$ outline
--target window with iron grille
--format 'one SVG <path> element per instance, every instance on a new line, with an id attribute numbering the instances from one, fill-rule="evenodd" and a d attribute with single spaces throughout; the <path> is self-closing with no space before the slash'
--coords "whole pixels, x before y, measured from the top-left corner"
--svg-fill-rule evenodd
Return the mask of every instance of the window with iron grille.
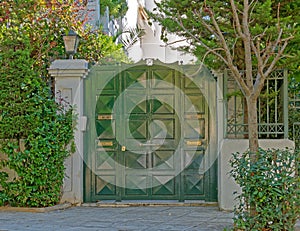
<path id="1" fill-rule="evenodd" d="M 287 138 L 288 134 L 288 106 L 287 83 L 287 73 L 284 69 L 275 71 L 266 79 L 264 87 L 259 97 L 257 106 L 258 110 L 258 128 L 259 138 L 276 139 L 283 138 Z M 246 101 L 236 82 L 229 72 L 225 72 L 224 80 L 224 96 L 226 104 L 226 114 L 227 118 L 226 133 L 227 138 L 248 138 L 248 121 L 247 114 L 248 116 Z"/>

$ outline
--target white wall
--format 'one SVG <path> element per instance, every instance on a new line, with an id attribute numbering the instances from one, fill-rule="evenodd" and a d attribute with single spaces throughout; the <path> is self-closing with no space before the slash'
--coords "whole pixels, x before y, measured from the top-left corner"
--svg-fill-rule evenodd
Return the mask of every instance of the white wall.
<path id="1" fill-rule="evenodd" d="M 142 38 L 140 42 L 137 43 L 128 50 L 128 55 L 135 63 L 141 60 L 150 59 L 158 59 L 163 62 L 166 63 L 180 62 L 183 64 L 192 64 L 196 62 L 197 58 L 190 54 L 186 54 L 175 49 L 180 45 L 187 44 L 185 40 L 177 43 L 173 43 L 183 39 L 173 34 L 168 35 L 169 40 L 168 43 L 172 43 L 172 45 L 168 45 L 163 42 L 160 37 L 161 35 L 161 27 L 158 23 L 154 22 L 152 26 L 149 26 L 147 22 L 140 19 L 138 13 L 138 2 L 147 10 L 152 11 L 155 6 L 154 0 L 149 0 L 145 1 L 141 0 L 129 0 L 129 8 L 128 12 L 126 16 L 127 22 L 127 26 L 131 27 L 135 27 L 137 23 L 145 30 L 145 34 Z"/>
<path id="2" fill-rule="evenodd" d="M 232 153 L 236 153 L 237 152 L 242 153 L 246 151 L 249 145 L 248 139 L 224 139 L 221 143 L 221 148 L 219 158 L 219 196 L 218 200 L 220 209 L 225 210 L 233 210 L 234 204 L 237 202 L 233 199 L 237 196 L 232 194 L 236 191 L 240 193 L 240 188 L 229 174 L 232 168 L 230 166 L 229 162 L 232 157 Z M 263 140 L 259 140 L 259 146 L 264 149 L 268 149 L 272 148 L 279 149 L 283 149 L 287 147 L 290 148 L 294 148 L 294 142 L 286 139 L 273 140 L 265 139 Z"/>

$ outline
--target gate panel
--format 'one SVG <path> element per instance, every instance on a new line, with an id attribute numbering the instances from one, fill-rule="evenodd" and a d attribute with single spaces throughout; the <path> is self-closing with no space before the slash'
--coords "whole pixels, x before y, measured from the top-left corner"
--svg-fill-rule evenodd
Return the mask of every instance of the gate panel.
<path id="1" fill-rule="evenodd" d="M 86 184 L 85 197 L 87 201 L 93 201 L 111 199 L 119 201 L 129 199 L 140 200 L 167 199 L 178 200 L 199 199 L 203 200 L 207 198 L 207 194 L 211 193 L 209 180 L 211 171 L 206 171 L 205 157 L 209 140 L 209 123 L 208 106 L 205 99 L 198 86 L 189 78 L 185 77 L 178 71 L 162 66 L 137 66 L 117 73 L 113 70 L 91 74 L 91 80 L 87 81 L 86 88 L 86 101 L 90 101 L 85 108 L 90 121 L 90 130 L 86 136 Z M 94 111 L 92 105 L 96 105 Z"/>

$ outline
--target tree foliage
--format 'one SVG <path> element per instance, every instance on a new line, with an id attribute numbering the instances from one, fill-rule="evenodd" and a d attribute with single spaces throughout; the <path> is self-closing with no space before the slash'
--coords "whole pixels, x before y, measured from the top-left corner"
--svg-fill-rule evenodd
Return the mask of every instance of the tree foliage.
<path id="1" fill-rule="evenodd" d="M 189 46 L 183 47 L 185 50 L 193 53 L 209 66 L 215 68 L 228 68 L 239 86 L 246 100 L 247 104 L 249 139 L 249 143 L 250 149 L 253 153 L 258 151 L 257 112 L 257 101 L 263 87 L 266 79 L 274 69 L 294 63 L 299 63 L 299 13 L 300 1 L 283 1 L 273 0 L 259 1 L 255 0 L 251 1 L 246 0 L 210 1 L 196 1 L 162 0 L 159 4 L 157 1 L 157 12 L 151 15 L 163 25 L 163 32 L 162 36 L 167 42 L 167 36 L 166 32 L 172 32 L 187 39 Z"/>
<path id="2" fill-rule="evenodd" d="M 22 33 L 28 33 L 30 38 L 30 43 L 32 47 L 31 57 L 36 60 L 35 66 L 42 70 L 45 77 L 47 74 L 47 68 L 52 60 L 59 58 L 64 57 L 64 47 L 62 35 L 67 33 L 71 29 L 77 32 L 81 39 L 79 45 L 78 52 L 75 57 L 80 58 L 84 58 L 91 61 L 96 62 L 105 57 L 115 55 L 115 59 L 122 61 L 127 61 L 121 45 L 117 45 L 109 36 L 103 34 L 100 27 L 96 32 L 88 26 L 83 26 L 87 19 L 85 13 L 86 1 L 82 0 L 67 0 L 63 1 L 57 0 L 48 1 L 44 0 L 27 0 L 21 1 L 9 0 L 4 2 L 0 3 L 0 21 L 3 30 L 0 35 L 5 36 L 5 28 L 9 28 L 16 27 Z"/>
<path id="3" fill-rule="evenodd" d="M 101 0 L 100 3 L 100 12 L 103 16 L 106 9 L 107 6 L 109 10 L 109 12 L 111 17 L 117 17 L 124 16 L 127 10 L 127 4 L 126 0 Z"/>
<path id="4" fill-rule="evenodd" d="M 157 3 L 157 12 L 151 15 L 162 24 L 163 30 L 162 38 L 167 42 L 167 32 L 171 32 L 187 38 L 190 45 L 183 47 L 187 51 L 194 53 L 197 57 L 202 58 L 205 64 L 213 68 L 228 68 L 224 59 L 226 55 L 222 42 L 222 36 L 230 50 L 234 64 L 238 66 L 241 70 L 245 70 L 245 62 L 244 45 L 242 41 L 242 37 L 237 30 L 237 21 L 234 17 L 234 10 L 231 6 L 231 1 L 178 1 L 161 1 L 161 3 Z M 269 49 L 273 48 L 275 56 L 276 51 L 285 40 L 293 36 L 293 40 L 288 43 L 289 49 L 285 49 L 284 61 L 299 61 L 299 27 L 298 23 L 300 19 L 298 12 L 300 3 L 296 1 L 278 1 L 269 0 L 267 1 L 253 1 L 247 4 L 249 6 L 248 13 L 248 19 L 245 23 L 248 25 L 251 39 L 261 49 L 261 53 L 269 45 Z M 239 20 L 241 24 L 244 5 L 243 1 L 239 0 L 233 2 Z M 275 44 L 277 39 L 281 29 L 283 34 L 280 38 L 279 44 Z M 257 66 L 257 59 L 253 51 L 252 55 L 253 61 L 256 61 L 255 65 Z M 220 30 L 218 33 L 215 23 Z M 217 20 L 214 23 L 213 19 Z"/>

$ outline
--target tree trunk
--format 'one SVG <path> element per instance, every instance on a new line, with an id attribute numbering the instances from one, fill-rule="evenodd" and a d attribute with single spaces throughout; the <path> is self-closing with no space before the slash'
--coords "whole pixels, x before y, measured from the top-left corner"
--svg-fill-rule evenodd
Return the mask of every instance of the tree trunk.
<path id="1" fill-rule="evenodd" d="M 244 118 L 243 122 L 246 126 L 248 123 L 248 117 L 249 109 L 248 107 L 246 98 L 243 98 L 243 102 L 244 108 L 243 107 Z M 244 133 L 245 131 L 244 139 L 249 139 L 248 128 L 249 127 L 245 127 L 243 131 Z"/>
<path id="2" fill-rule="evenodd" d="M 249 97 L 248 99 L 247 97 L 248 121 L 248 134 L 249 144 L 250 154 L 249 152 L 251 164 L 256 162 L 258 158 L 258 132 L 257 107 L 257 103 L 258 99 L 254 97 Z M 257 212 L 256 210 L 255 203 L 251 203 L 250 206 L 250 212 L 249 210 L 251 217 L 256 216 Z"/>
<path id="3" fill-rule="evenodd" d="M 258 101 L 257 97 L 249 97 L 248 99 L 247 97 L 248 121 L 248 130 L 249 138 L 248 136 L 249 142 L 249 146 L 251 158 L 252 162 L 255 162 L 257 158 L 258 146 L 258 132 L 257 105 L 257 101 Z"/>

